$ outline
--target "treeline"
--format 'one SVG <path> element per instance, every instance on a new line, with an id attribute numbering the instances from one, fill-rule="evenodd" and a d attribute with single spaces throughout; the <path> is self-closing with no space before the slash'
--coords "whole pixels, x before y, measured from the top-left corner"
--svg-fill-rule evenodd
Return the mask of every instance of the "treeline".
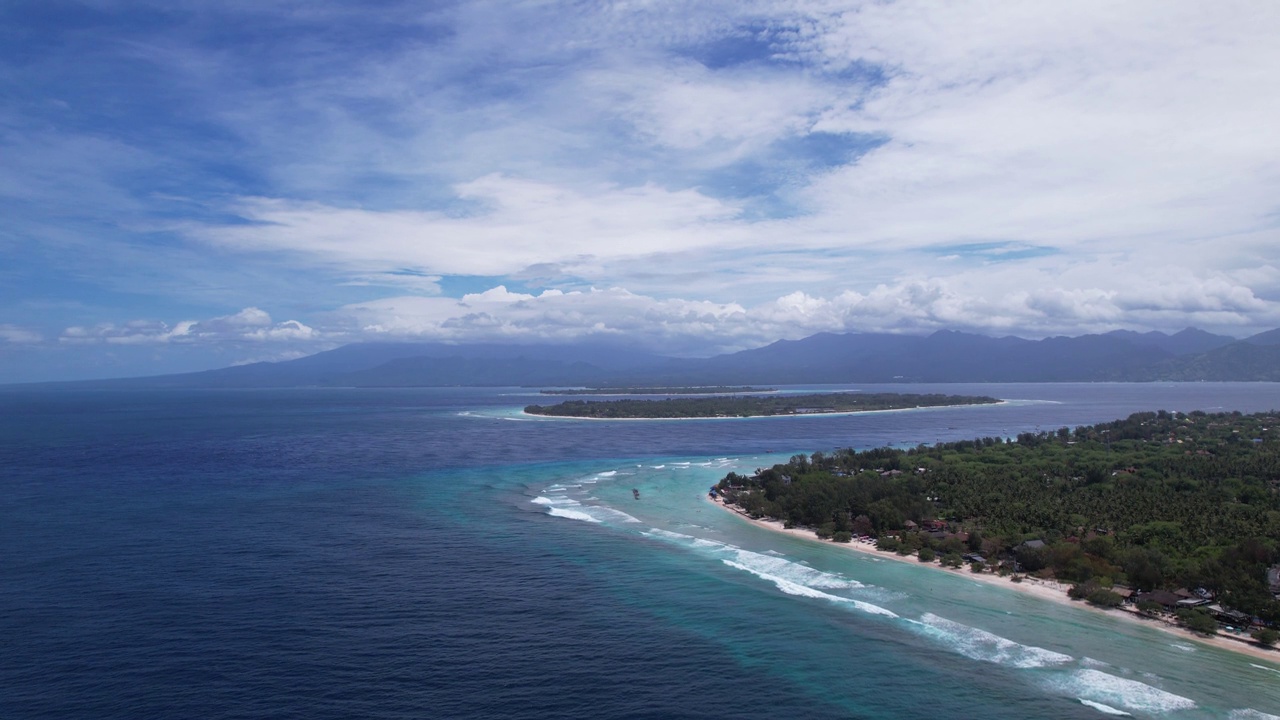
<path id="1" fill-rule="evenodd" d="M 718 486 L 728 499 L 755 516 L 778 518 L 790 525 L 812 527 L 821 535 L 847 541 L 853 534 L 884 538 L 887 545 L 906 543 L 950 553 L 966 551 L 991 559 L 1016 559 L 1023 569 L 1078 583 L 1108 587 L 1114 582 L 1138 589 L 1206 588 L 1225 604 L 1271 621 L 1280 621 L 1280 609 L 1267 584 L 1267 568 L 1280 560 L 1280 415 L 1180 413 L 1143 412 L 1112 423 L 1020 435 L 1014 440 L 988 437 L 904 450 L 886 448 L 799 456 L 749 477 L 730 473 Z M 903 530 L 925 526 L 946 530 L 930 534 Z"/>
<path id="2" fill-rule="evenodd" d="M 698 395 L 773 392 L 776 388 L 766 388 L 746 386 L 688 386 L 666 387 L 643 386 L 639 387 L 609 387 L 605 386 L 580 389 L 546 389 L 540 390 L 540 394 L 547 395 L 598 395 L 602 394 L 625 395 Z"/>
<path id="3" fill-rule="evenodd" d="M 530 405 L 525 408 L 526 413 L 552 416 L 621 419 L 626 418 L 687 418 L 742 417 L 811 414 L 998 403 L 997 399 L 984 396 L 960 396 L 939 394 L 855 393 L 829 393 L 825 394 L 673 398 L 660 400 L 626 399 L 603 401 L 568 401 L 551 406 Z"/>

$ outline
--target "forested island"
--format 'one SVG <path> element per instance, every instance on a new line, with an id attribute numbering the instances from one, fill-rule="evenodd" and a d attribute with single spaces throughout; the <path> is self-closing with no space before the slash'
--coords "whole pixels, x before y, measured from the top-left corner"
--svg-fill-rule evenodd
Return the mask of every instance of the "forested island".
<path id="1" fill-rule="evenodd" d="M 888 448 L 798 456 L 748 477 L 730 473 L 712 490 L 753 517 L 779 519 L 790 527 L 811 527 L 819 537 L 847 543 L 856 537 L 873 540 L 879 548 L 958 568 L 967 563 L 974 572 L 1029 573 L 1074 584 L 1071 596 L 1108 607 L 1131 601 L 1144 613 L 1174 615 L 1192 630 L 1213 634 L 1221 624 L 1254 629 L 1254 638 L 1268 646 L 1277 640 L 1280 606 L 1280 413 L 1185 414 L 1160 411 L 1141 413 L 1110 423 L 1019 435 L 1015 440 L 988 437 L 903 450 Z"/>
<path id="2" fill-rule="evenodd" d="M 542 389 L 539 394 L 548 395 L 700 395 L 775 392 L 776 388 L 762 388 L 746 386 L 735 387 L 731 386 L 690 386 L 668 387 L 641 386 L 639 387 L 593 387 L 581 389 Z"/>
<path id="3" fill-rule="evenodd" d="M 991 404 L 1001 402 L 993 397 L 933 394 L 861 393 L 826 393 L 824 394 L 677 398 L 659 400 L 627 399 L 604 401 L 568 401 L 552 406 L 529 405 L 525 409 L 526 413 L 538 415 L 606 419 L 677 419 L 803 415 L 856 412 L 927 407 Z"/>

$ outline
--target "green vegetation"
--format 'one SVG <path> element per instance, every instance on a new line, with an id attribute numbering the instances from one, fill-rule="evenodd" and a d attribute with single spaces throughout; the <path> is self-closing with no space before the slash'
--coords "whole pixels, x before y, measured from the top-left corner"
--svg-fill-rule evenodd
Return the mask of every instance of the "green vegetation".
<path id="1" fill-rule="evenodd" d="M 552 390 L 544 389 L 539 392 L 544 395 L 695 395 L 775 392 L 776 388 L 761 388 L 746 386 L 733 387 L 729 386 L 684 386 L 668 387 L 634 386 L 632 387 L 594 387 L 583 389 L 556 389 Z"/>
<path id="2" fill-rule="evenodd" d="M 1267 569 L 1280 560 L 1280 414 L 1183 414 L 1164 412 L 1140 413 L 1112 423 L 1020 435 L 1014 440 L 988 437 L 904 450 L 886 448 L 798 456 L 748 477 L 731 473 L 718 484 L 724 497 L 753 516 L 780 518 L 790 525 L 876 538 L 877 548 L 922 556 L 922 548 L 952 560 L 980 561 L 997 572 L 1023 572 L 1079 584 L 1078 597 L 1105 607 L 1121 602 L 1111 587 L 1121 584 L 1137 591 L 1200 589 L 1223 607 L 1271 622 L 1280 622 L 1280 605 L 1268 584 Z M 1207 633 L 1214 618 L 1200 610 L 1182 613 L 1189 627 Z M 1140 597 L 1139 609 L 1161 613 L 1165 607 Z"/>
<path id="3" fill-rule="evenodd" d="M 1148 600 L 1142 600 L 1137 603 L 1137 608 L 1140 613 L 1151 615 L 1159 614 L 1163 609 L 1159 604 Z"/>
<path id="4" fill-rule="evenodd" d="M 1121 595 L 1111 590 L 1100 588 L 1092 591 L 1086 597 L 1087 602 L 1091 604 L 1103 607 L 1118 607 L 1122 605 L 1123 599 Z"/>
<path id="5" fill-rule="evenodd" d="M 796 415 L 997 403 L 996 398 L 931 394 L 895 394 L 830 393 L 826 394 L 679 398 L 656 400 L 625 399 L 606 401 L 568 401 L 552 406 L 529 405 L 524 409 L 526 413 L 551 416 L 616 419 L 649 418 L 700 418 Z"/>
<path id="6" fill-rule="evenodd" d="M 1215 635 L 1218 630 L 1218 624 L 1216 620 L 1207 613 L 1197 609 L 1177 610 L 1177 618 L 1185 627 L 1197 633 L 1205 635 Z"/>
<path id="7" fill-rule="evenodd" d="M 1092 582 L 1087 582 L 1074 585 L 1068 590 L 1068 594 L 1072 599 L 1083 600 L 1091 604 L 1102 607 L 1118 607 L 1123 604 L 1123 597 L 1118 593 Z"/>

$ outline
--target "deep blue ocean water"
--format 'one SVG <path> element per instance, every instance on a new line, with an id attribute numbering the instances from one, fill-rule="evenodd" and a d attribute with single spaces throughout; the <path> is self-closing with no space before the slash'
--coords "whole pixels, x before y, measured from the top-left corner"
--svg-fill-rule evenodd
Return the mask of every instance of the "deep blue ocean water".
<path id="1" fill-rule="evenodd" d="M 1245 719 L 1280 715 L 1280 666 L 1220 651 L 1082 609 L 1066 608 L 923 568 L 880 561 L 755 528 L 702 500 L 706 487 L 729 471 L 755 468 L 798 452 L 937 442 L 1112 420 L 1140 410 L 1264 410 L 1280 408 L 1280 385 L 1262 384 L 861 386 L 882 391 L 984 393 L 1014 401 L 1002 406 L 775 419 L 610 422 L 526 418 L 517 409 L 540 398 L 524 389 L 477 389 L 101 392 L 8 389 L 0 399 L 0 718 L 615 718 L 896 718 L 933 714 L 965 718 L 1227 717 Z"/>

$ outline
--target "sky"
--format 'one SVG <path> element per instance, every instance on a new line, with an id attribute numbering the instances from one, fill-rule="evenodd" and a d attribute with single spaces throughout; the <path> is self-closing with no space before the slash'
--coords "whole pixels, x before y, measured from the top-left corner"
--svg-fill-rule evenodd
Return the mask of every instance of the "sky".
<path id="1" fill-rule="evenodd" d="M 294 358 L 357 341 L 611 342 L 674 355 L 706 356 L 824 332 L 928 333 L 942 328 L 1031 338 L 1123 330 L 1174 332 L 1189 326 L 1240 338 L 1280 324 L 1280 2 L 1189 1 L 939 3 L 717 0 L 438 2 L 291 0 L 7 0 L 0 13 L 0 382 L 144 375 Z"/>

